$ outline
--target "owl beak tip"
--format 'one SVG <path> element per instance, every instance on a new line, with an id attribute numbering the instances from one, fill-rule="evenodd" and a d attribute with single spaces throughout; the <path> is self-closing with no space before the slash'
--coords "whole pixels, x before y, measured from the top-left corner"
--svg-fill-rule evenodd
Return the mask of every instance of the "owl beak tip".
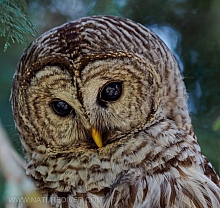
<path id="1" fill-rule="evenodd" d="M 101 134 L 100 133 L 96 128 L 92 127 L 91 130 L 92 137 L 94 141 L 99 148 L 103 147 Z"/>

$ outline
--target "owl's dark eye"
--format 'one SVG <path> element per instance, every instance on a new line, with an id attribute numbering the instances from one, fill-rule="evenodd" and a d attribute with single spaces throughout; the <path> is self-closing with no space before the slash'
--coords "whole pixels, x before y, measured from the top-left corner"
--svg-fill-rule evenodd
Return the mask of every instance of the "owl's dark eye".
<path id="1" fill-rule="evenodd" d="M 64 117 L 68 115 L 72 112 L 74 111 L 72 107 L 64 101 L 60 100 L 55 100 L 51 102 L 50 105 L 54 112 L 58 115 L 62 117 Z"/>
<path id="2" fill-rule="evenodd" d="M 100 95 L 101 100 L 106 101 L 115 101 L 120 98 L 120 97 L 122 93 L 122 82 L 112 82 L 107 84 L 103 87 L 103 88 Z"/>

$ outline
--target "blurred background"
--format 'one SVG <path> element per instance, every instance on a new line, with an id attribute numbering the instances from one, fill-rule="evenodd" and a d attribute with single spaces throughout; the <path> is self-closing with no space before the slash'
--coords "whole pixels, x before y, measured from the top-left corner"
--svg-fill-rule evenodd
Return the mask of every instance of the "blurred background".
<path id="1" fill-rule="evenodd" d="M 220 172 L 220 131 L 218 127 L 219 122 L 216 121 L 220 115 L 220 0 L 61 0 L 27 0 L 28 11 L 31 20 L 36 27 L 39 36 L 44 32 L 52 28 L 68 21 L 91 15 L 115 15 L 128 18 L 140 23 L 150 28 L 160 36 L 174 53 L 179 63 L 189 97 L 189 107 L 196 135 L 204 153 L 212 163 L 218 173 Z M 16 150 L 22 155 L 20 142 L 14 126 L 9 98 L 12 78 L 21 55 L 26 48 L 20 45 L 14 44 L 4 52 L 5 38 L 1 37 L 0 40 L 0 119 L 10 138 Z M 0 174 L 0 207 L 4 196 L 5 185 L 3 177 Z M 34 39 L 29 38 L 29 43 Z"/>

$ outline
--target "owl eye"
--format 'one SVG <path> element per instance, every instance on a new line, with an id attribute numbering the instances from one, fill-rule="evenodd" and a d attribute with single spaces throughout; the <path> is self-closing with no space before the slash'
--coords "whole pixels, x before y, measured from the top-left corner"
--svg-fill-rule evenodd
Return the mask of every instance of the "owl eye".
<path id="1" fill-rule="evenodd" d="M 62 117 L 64 117 L 68 115 L 72 112 L 74 111 L 72 107 L 64 101 L 60 100 L 55 100 L 51 102 L 50 105 L 54 112 L 58 115 Z"/>
<path id="2" fill-rule="evenodd" d="M 120 98 L 120 97 L 122 93 L 122 82 L 111 82 L 104 86 L 101 92 L 101 97 L 100 95 L 101 100 L 108 101 L 115 101 Z"/>

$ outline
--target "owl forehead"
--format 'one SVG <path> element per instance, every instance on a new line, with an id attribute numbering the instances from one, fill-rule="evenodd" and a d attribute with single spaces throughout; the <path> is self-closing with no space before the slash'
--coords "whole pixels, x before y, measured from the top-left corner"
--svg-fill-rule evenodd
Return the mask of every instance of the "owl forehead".
<path id="1" fill-rule="evenodd" d="M 69 61 L 72 66 L 80 72 L 88 62 L 100 59 L 106 59 L 106 57 L 115 57 L 117 58 L 126 54 L 133 54 L 141 56 L 144 59 L 148 60 L 153 63 L 157 63 L 159 59 L 153 51 L 156 50 L 160 42 L 151 31 L 137 23 L 135 23 L 130 20 L 117 17 L 97 16 L 93 17 L 89 17 L 67 23 L 51 30 L 45 33 L 32 43 L 23 56 L 21 60 L 22 67 L 28 68 L 34 63 L 46 57 L 57 56 L 62 57 Z"/>
<path id="2" fill-rule="evenodd" d="M 97 16 L 95 17 L 88 17 L 74 22 L 70 22 L 53 29 L 44 34 L 31 44 L 21 59 L 18 71 L 30 77 L 38 71 L 49 65 L 57 65 L 62 68 L 63 67 L 67 68 L 74 77 L 80 77 L 82 72 L 88 64 L 101 60 L 114 59 L 122 59 L 127 58 L 139 62 L 151 63 L 143 55 L 143 51 L 147 51 L 148 37 L 151 34 L 149 30 L 138 24 L 126 19 L 115 17 Z M 157 59 L 154 55 L 150 55 L 150 49 L 147 53 L 151 60 L 153 58 Z M 77 79 L 79 83 L 81 79 Z"/>

